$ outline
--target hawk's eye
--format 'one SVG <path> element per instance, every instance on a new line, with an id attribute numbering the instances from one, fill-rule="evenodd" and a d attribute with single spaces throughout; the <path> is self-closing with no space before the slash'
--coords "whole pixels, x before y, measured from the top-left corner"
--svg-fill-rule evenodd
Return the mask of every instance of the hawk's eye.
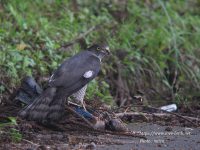
<path id="1" fill-rule="evenodd" d="M 100 47 L 97 47 L 97 50 L 100 50 Z"/>

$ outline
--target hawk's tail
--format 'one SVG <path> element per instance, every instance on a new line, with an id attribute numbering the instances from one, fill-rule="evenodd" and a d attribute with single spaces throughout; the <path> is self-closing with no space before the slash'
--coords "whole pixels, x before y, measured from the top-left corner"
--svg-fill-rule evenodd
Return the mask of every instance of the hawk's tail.
<path id="1" fill-rule="evenodd" d="M 41 122 L 51 120 L 49 121 L 54 121 L 59 120 L 62 116 L 64 112 L 64 99 L 58 96 L 57 89 L 53 87 L 49 87 L 37 98 L 35 99 L 33 103 L 29 105 L 25 108 L 19 113 L 20 116 L 25 119 L 30 120 Z"/>

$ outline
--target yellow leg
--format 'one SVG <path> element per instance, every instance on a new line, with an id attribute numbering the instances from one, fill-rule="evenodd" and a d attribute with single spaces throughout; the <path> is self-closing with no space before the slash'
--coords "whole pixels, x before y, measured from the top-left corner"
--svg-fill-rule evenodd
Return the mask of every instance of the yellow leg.
<path id="1" fill-rule="evenodd" d="M 82 101 L 81 102 L 81 103 L 85 111 L 88 111 L 86 109 L 84 100 Z"/>

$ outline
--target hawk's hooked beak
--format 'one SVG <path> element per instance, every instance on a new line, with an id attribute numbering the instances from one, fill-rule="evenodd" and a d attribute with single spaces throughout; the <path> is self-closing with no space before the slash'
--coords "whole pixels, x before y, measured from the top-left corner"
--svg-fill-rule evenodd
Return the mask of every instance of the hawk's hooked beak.
<path id="1" fill-rule="evenodd" d="M 104 52 L 108 55 L 110 55 L 110 50 L 109 46 L 107 46 L 104 48 Z"/>

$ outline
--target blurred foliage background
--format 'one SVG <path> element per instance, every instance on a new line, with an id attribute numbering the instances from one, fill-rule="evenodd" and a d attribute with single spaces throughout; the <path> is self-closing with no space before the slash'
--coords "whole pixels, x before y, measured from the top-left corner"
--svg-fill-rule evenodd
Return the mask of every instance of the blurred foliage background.
<path id="1" fill-rule="evenodd" d="M 104 42 L 108 43 L 113 55 L 106 59 L 101 72 L 97 79 L 90 84 L 87 95 L 87 99 L 100 99 L 105 102 L 112 104 L 124 105 L 136 102 L 135 96 L 140 95 L 145 102 L 158 104 L 174 102 L 180 104 L 187 104 L 199 100 L 200 96 L 199 92 L 200 84 L 200 0 L 110 0 L 106 1 L 96 0 L 36 0 L 32 1 L 22 0 L 0 0 L 0 66 L 1 70 L 0 75 L 0 96 L 1 102 L 20 85 L 21 79 L 28 75 L 35 77 L 39 83 L 44 84 L 46 80 L 57 66 L 65 59 L 75 54 L 79 51 L 94 43 Z"/>

